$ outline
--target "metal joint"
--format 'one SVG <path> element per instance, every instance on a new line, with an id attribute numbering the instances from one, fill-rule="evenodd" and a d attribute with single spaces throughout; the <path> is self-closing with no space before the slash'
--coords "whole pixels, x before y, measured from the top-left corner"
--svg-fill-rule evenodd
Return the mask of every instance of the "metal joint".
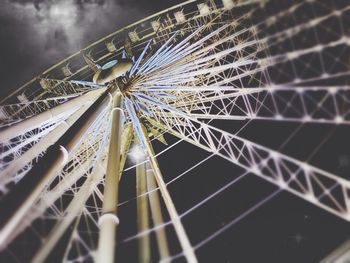
<path id="1" fill-rule="evenodd" d="M 98 223 L 101 227 L 101 225 L 105 220 L 109 220 L 113 221 L 116 225 L 119 225 L 120 221 L 116 214 L 112 212 L 108 212 L 103 214 L 99 217 Z"/>

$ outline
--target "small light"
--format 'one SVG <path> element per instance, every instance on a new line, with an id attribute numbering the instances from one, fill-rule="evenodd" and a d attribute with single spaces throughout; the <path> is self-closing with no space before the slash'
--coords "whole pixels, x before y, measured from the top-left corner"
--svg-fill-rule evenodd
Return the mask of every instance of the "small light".
<path id="1" fill-rule="evenodd" d="M 136 164 L 141 162 L 145 160 L 146 158 L 146 154 L 143 148 L 139 145 L 134 144 L 130 150 L 129 154 L 132 161 Z"/>
<path id="2" fill-rule="evenodd" d="M 338 117 L 337 115 L 334 119 L 337 124 L 343 123 L 344 120 L 343 117 L 338 115 Z"/>

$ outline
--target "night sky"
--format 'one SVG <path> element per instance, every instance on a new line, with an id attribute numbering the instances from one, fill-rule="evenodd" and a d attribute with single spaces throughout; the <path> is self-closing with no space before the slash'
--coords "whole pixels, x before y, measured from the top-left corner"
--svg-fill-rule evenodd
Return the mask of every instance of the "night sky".
<path id="1" fill-rule="evenodd" d="M 0 99 L 53 64 L 97 39 L 123 26 L 182 1 L 150 0 L 64 0 L 60 1 L 48 0 L 0 0 L 0 74 L 1 78 Z M 350 234 L 350 224 L 288 193 L 281 192 L 261 207 L 234 224 L 223 233 L 197 250 L 199 262 L 234 262 L 251 263 L 255 262 L 282 263 L 304 263 L 318 262 L 347 240 Z M 297 128 L 291 124 L 258 122 L 248 126 L 244 133 L 245 137 L 305 161 L 311 156 L 310 162 L 324 169 L 349 178 L 350 168 L 350 159 L 349 128 L 329 126 L 303 128 L 288 144 L 283 145 L 284 140 Z M 197 244 L 220 228 L 228 224 L 251 207 L 278 190 L 276 187 L 249 173 L 245 178 L 228 188 L 209 203 L 184 218 L 184 224 L 193 244 Z M 185 211 L 211 193 L 235 179 L 243 171 L 226 161 L 214 157 L 195 169 L 191 175 L 170 186 L 169 190 L 180 213 Z M 170 180 L 180 173 L 210 155 L 182 142 L 166 156 L 161 156 L 159 160 L 166 181 Z M 129 263 L 129 249 L 134 249 L 135 242 L 121 243 L 118 257 Z M 127 220 L 127 208 L 120 207 L 121 221 Z M 133 233 L 134 229 L 128 230 L 120 230 L 120 239 Z M 332 133 L 312 157 L 312 152 L 329 133 Z M 222 129 L 233 130 L 233 126 L 226 122 L 221 122 Z M 122 192 L 122 201 L 129 199 L 131 194 Z M 122 185 L 129 186 L 132 182 L 125 180 Z M 168 142 L 175 139 L 168 135 Z M 161 145 L 155 147 L 161 149 Z"/>
<path id="2" fill-rule="evenodd" d="M 142 0 L 63 0 L 59 1 L 49 0 L 2 0 L 0 4 L 0 69 L 2 81 L 0 92 L 0 97 L 3 97 L 15 88 L 41 73 L 44 70 L 74 52 L 80 49 L 99 38 L 111 32 L 172 5 L 183 1 L 150 0 L 152 1 Z"/>

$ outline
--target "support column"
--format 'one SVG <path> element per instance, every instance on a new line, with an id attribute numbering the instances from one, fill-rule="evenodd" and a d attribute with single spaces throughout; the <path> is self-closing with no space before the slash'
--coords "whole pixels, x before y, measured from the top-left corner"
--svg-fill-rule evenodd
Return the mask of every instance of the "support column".
<path id="1" fill-rule="evenodd" d="M 169 193 L 158 165 L 158 163 L 154 155 L 154 151 L 151 143 L 145 131 L 140 124 L 141 128 L 141 132 L 142 130 L 141 137 L 143 143 L 146 147 L 146 149 L 148 156 L 150 165 L 152 168 L 156 181 L 158 185 L 170 217 L 184 254 L 186 260 L 190 263 L 198 263 L 193 247 L 191 245 L 182 223 L 171 197 Z"/>
<path id="2" fill-rule="evenodd" d="M 87 106 L 83 106 L 75 112 L 67 119 L 56 127 L 56 128 L 45 135 L 35 144 L 28 150 L 16 159 L 13 160 L 1 173 L 0 182 L 3 184 L 7 183 L 11 177 L 15 175 L 19 171 L 26 165 L 38 156 L 43 152 L 49 147 L 58 141 L 61 136 L 74 124 L 76 120 L 80 118 L 82 114 L 86 111 L 90 104 L 85 105 Z"/>
<path id="3" fill-rule="evenodd" d="M 153 148 L 150 142 L 148 137 L 143 133 L 143 138 L 147 148 L 147 152 L 149 156 L 150 165 L 151 165 L 153 172 L 161 193 L 169 214 L 176 233 L 178 237 L 181 246 L 183 250 L 184 255 L 186 259 L 189 263 L 196 263 L 198 262 L 192 246 L 191 245 L 182 223 L 171 197 L 169 193 L 160 170 L 154 154 Z"/>
<path id="4" fill-rule="evenodd" d="M 122 172 L 124 169 L 125 164 L 126 160 L 126 156 L 130 145 L 133 134 L 132 133 L 132 125 L 129 123 L 124 126 L 123 129 L 121 141 L 120 165 L 120 169 L 119 180 L 121 179 Z M 62 262 L 66 262 L 68 257 L 69 251 L 72 245 L 74 235 L 73 234 L 76 230 L 79 223 L 80 217 L 78 217 L 76 222 L 74 224 L 74 228 L 71 235 L 66 247 L 64 255 L 62 259 Z M 106 172 L 106 168 L 104 164 L 102 165 L 104 173 Z"/>
<path id="5" fill-rule="evenodd" d="M 95 101 L 106 89 L 97 89 L 99 90 L 94 90 L 80 96 L 72 99 L 64 103 L 58 105 L 52 108 L 26 119 L 7 127 L 0 130 L 0 140 L 3 142 L 7 141 L 11 139 L 27 132 L 41 125 L 51 119 L 56 117 L 56 116 L 73 109 L 78 108 L 87 103 L 91 103 Z"/>
<path id="6" fill-rule="evenodd" d="M 61 220 L 56 222 L 55 226 L 52 229 L 39 249 L 34 256 L 31 262 L 36 263 L 45 262 L 52 251 L 61 238 L 68 228 L 72 225 L 73 221 L 77 219 L 77 215 L 80 215 L 82 210 L 85 208 L 85 204 L 87 200 L 93 192 L 93 187 L 100 181 L 104 174 L 105 170 L 105 166 L 106 162 L 99 159 L 98 162 L 102 162 L 95 170 L 86 180 L 77 193 L 76 193 L 68 206 L 65 211 L 65 217 Z"/>
<path id="7" fill-rule="evenodd" d="M 38 162 L 19 183 L 15 186 L 13 190 L 2 199 L 0 203 L 0 250 L 4 249 L 11 240 L 9 238 L 18 226 L 20 222 L 26 215 L 47 185 L 50 184 L 57 174 L 63 167 L 66 163 L 69 157 L 69 153 L 79 144 L 81 140 L 88 130 L 90 126 L 96 119 L 109 101 L 106 98 L 107 93 L 105 93 L 100 96 L 84 114 L 68 130 L 56 143 L 48 148 L 45 156 L 41 157 Z"/>
<path id="8" fill-rule="evenodd" d="M 165 204 L 181 246 L 183 250 L 183 253 L 186 259 L 190 263 L 194 263 L 198 262 L 193 247 L 192 247 L 177 211 L 171 197 L 163 178 L 154 154 L 153 148 L 148 137 L 147 133 L 140 122 L 135 111 L 135 108 L 130 100 L 126 99 L 125 104 L 127 110 L 134 126 L 135 133 L 136 133 L 141 144 L 148 155 L 149 161 L 151 166 Z"/>
<path id="9" fill-rule="evenodd" d="M 136 186 L 137 206 L 137 214 L 138 222 L 137 220 L 138 230 L 139 233 L 149 230 L 149 215 L 148 200 L 148 196 L 144 194 L 147 192 L 146 175 L 146 163 L 140 163 L 136 168 Z M 139 263 L 150 263 L 150 238 L 148 234 L 147 234 L 140 237 L 138 246 L 139 254 Z"/>
<path id="10" fill-rule="evenodd" d="M 119 220 L 117 216 L 118 193 L 120 166 L 120 150 L 121 140 L 122 120 L 121 122 L 122 114 L 121 108 L 122 102 L 122 93 L 116 92 L 113 98 L 112 126 L 111 130 L 108 157 L 107 170 L 105 180 L 104 197 L 103 201 L 102 214 L 99 220 L 100 229 L 97 256 L 95 261 L 101 263 L 113 263 L 115 255 L 116 233 L 117 225 L 119 224 Z"/>
<path id="11" fill-rule="evenodd" d="M 146 176 L 147 184 L 147 188 L 150 206 L 153 222 L 153 224 L 155 227 L 163 225 L 164 222 L 161 210 L 159 195 L 158 191 L 154 191 L 157 187 L 156 181 L 154 177 L 153 171 L 148 162 L 146 168 L 147 175 Z M 169 258 L 169 252 L 165 228 L 161 227 L 155 232 L 157 241 L 159 254 L 160 258 L 160 262 L 166 262 L 166 259 Z"/>
<path id="12" fill-rule="evenodd" d="M 120 171 L 119 180 L 121 180 L 122 172 L 123 172 L 127 157 L 129 148 L 130 148 L 131 142 L 133 138 L 133 128 L 131 123 L 128 123 L 124 126 L 121 138 L 121 150 L 120 167 Z"/>

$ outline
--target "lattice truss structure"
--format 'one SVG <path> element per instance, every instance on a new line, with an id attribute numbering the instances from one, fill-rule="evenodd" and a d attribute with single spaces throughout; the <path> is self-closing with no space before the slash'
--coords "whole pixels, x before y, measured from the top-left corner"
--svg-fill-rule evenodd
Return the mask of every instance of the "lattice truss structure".
<path id="1" fill-rule="evenodd" d="M 239 126 L 239 132 L 248 123 L 256 120 L 294 123 L 298 125 L 348 125 L 350 120 L 350 90 L 348 85 L 350 45 L 349 29 L 350 5 L 345 1 L 318 0 L 290 1 L 224 0 L 220 1 L 189 1 L 147 18 L 103 38 L 52 67 L 4 99 L 0 108 L 0 158 L 1 224 L 0 241 L 2 254 L 24 263 L 28 254 L 36 262 L 42 262 L 58 247 L 62 250 L 60 255 L 66 262 L 79 262 L 96 259 L 99 231 L 99 219 L 103 213 L 105 177 L 110 150 L 110 134 L 115 124 L 112 120 L 114 112 L 120 112 L 121 133 L 120 148 L 120 176 L 136 167 L 137 173 L 138 233 L 128 239 L 138 240 L 140 256 L 146 263 L 150 256 L 149 234 L 156 233 L 158 248 L 157 259 L 165 261 L 184 256 L 189 262 L 196 262 L 195 251 L 206 243 L 192 244 L 180 219 L 191 211 L 178 214 L 161 173 L 156 157 L 174 146 L 166 144 L 165 135 L 169 134 L 222 158 L 245 170 L 241 177 L 251 173 L 345 220 L 350 222 L 350 184 L 349 180 L 246 138 L 238 133 L 220 129 L 216 124 L 222 120 L 229 120 Z M 115 59 L 126 59 L 132 59 L 132 66 L 123 76 L 102 84 L 92 83 L 92 76 L 100 66 Z M 173 226 L 182 250 L 174 254 L 166 243 L 167 226 Z M 132 166 L 123 167 L 136 146 L 142 154 Z M 165 150 L 157 153 L 152 146 L 158 140 L 166 145 Z M 122 98 L 122 104 L 116 108 L 112 97 L 118 93 Z M 20 255 L 16 252 L 20 246 L 26 246 L 27 254 Z M 153 221 L 147 217 L 150 212 Z"/>

